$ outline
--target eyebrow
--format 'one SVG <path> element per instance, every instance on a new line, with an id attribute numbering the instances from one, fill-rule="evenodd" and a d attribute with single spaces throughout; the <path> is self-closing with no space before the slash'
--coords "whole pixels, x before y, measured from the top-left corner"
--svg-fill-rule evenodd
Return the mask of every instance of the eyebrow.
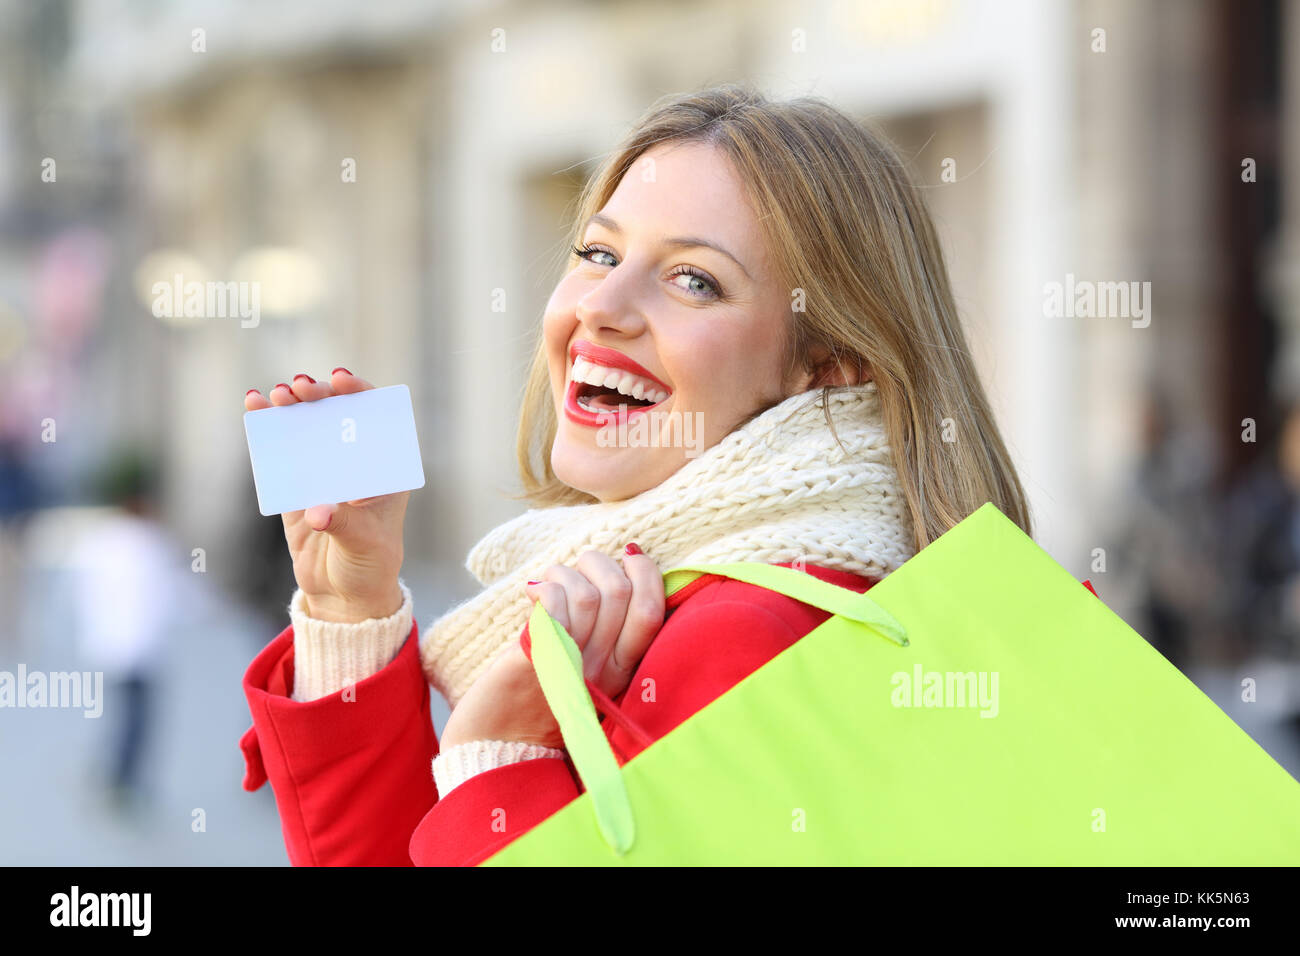
<path id="1" fill-rule="evenodd" d="M 725 248 L 705 238 L 688 236 L 667 238 L 662 241 L 668 245 L 680 248 L 693 248 L 702 247 L 712 249 L 731 259 L 752 282 L 752 277 L 744 265 L 740 260 Z M 592 215 L 584 226 L 583 233 L 592 224 L 600 225 L 613 232 L 621 234 L 622 230 L 618 223 L 609 217 L 599 212 Z"/>

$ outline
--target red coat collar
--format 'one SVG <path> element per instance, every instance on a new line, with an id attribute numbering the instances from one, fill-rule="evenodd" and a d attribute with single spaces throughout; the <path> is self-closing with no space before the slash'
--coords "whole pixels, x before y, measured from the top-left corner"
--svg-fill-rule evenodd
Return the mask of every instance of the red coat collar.
<path id="1" fill-rule="evenodd" d="M 874 579 L 853 572 L 810 565 L 805 565 L 804 570 L 813 576 L 839 586 L 859 591 L 865 590 L 863 584 L 874 583 Z M 689 597 L 712 582 L 726 579 L 724 575 L 714 574 L 705 574 L 680 589 L 666 599 L 665 611 L 676 608 Z M 775 566 L 792 567 L 794 562 L 782 562 Z"/>

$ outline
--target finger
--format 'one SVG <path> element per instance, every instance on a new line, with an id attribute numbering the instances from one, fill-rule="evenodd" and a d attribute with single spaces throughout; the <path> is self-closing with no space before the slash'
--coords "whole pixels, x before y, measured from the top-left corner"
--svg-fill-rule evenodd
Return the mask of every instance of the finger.
<path id="1" fill-rule="evenodd" d="M 605 668 L 606 662 L 618 641 L 632 593 L 632 584 L 618 562 L 602 552 L 589 550 L 581 554 L 575 564 L 575 569 L 589 580 L 600 592 L 600 603 L 591 635 L 583 648 L 584 670 L 589 679 L 596 680 Z"/>
<path id="2" fill-rule="evenodd" d="M 567 629 L 579 648 L 585 649 L 596 622 L 601 600 L 600 592 L 582 573 L 571 567 L 556 564 L 550 566 L 543 575 L 543 580 L 560 585 L 564 593 L 568 617 L 572 626 Z"/>
<path id="3" fill-rule="evenodd" d="M 573 632 L 570 623 L 567 607 L 567 599 L 562 586 L 551 582 L 544 581 L 524 586 L 526 593 L 535 600 L 540 600 L 543 606 L 553 619 L 572 636 Z"/>
<path id="4" fill-rule="evenodd" d="M 625 690 L 646 652 L 663 625 L 666 605 L 662 574 L 657 564 L 645 554 L 623 555 L 622 566 L 633 587 L 622 629 L 597 682 L 601 689 L 612 697 Z"/>
<path id="5" fill-rule="evenodd" d="M 300 373 L 294 377 L 291 388 L 296 397 L 303 401 L 311 401 L 334 395 L 335 391 L 328 382 L 319 383 L 304 373 Z"/>
<path id="6" fill-rule="evenodd" d="M 291 553 L 296 554 L 314 531 L 302 520 L 305 514 L 304 509 L 293 512 L 285 512 L 281 515 L 285 537 Z"/>
<path id="7" fill-rule="evenodd" d="M 245 396 L 244 402 L 246 411 L 257 410 L 270 407 L 270 402 L 258 389 L 254 388 L 249 390 Z"/>
<path id="8" fill-rule="evenodd" d="M 385 499 L 391 499 L 395 500 L 400 496 L 404 495 L 409 497 L 409 492 L 399 492 L 395 493 L 388 493 L 380 495 L 369 496 L 364 498 L 350 500 L 346 503 L 353 506 L 364 506 L 373 502 L 378 502 Z"/>
<path id="9" fill-rule="evenodd" d="M 339 508 L 337 504 L 325 504 L 311 507 L 305 510 L 304 518 L 312 529 L 319 532 L 327 531 L 332 534 L 339 533 L 345 520 L 339 513 Z"/>
<path id="10" fill-rule="evenodd" d="M 273 405 L 278 406 L 284 406 L 294 404 L 300 401 L 287 383 L 280 383 L 271 389 L 270 394 L 270 400 Z"/>
<path id="11" fill-rule="evenodd" d="M 336 394 L 348 394 L 372 388 L 374 387 L 371 383 L 353 374 L 345 368 L 339 367 L 332 370 L 330 382 Z"/>

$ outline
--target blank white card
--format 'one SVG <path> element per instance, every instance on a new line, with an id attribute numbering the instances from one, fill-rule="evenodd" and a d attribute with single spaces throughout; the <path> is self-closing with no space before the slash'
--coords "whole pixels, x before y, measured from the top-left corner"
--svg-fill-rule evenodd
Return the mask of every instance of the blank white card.
<path id="1" fill-rule="evenodd" d="M 421 488 L 425 481 L 409 389 L 403 384 L 312 401 L 245 412 L 244 421 L 260 513 L 268 515 Z"/>

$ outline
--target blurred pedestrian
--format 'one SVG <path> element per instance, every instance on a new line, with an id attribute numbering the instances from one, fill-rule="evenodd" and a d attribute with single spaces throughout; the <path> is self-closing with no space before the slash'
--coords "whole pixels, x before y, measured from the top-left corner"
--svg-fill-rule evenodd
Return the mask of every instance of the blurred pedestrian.
<path id="1" fill-rule="evenodd" d="M 1119 566 L 1138 594 L 1136 630 L 1174 665 L 1184 670 L 1204 654 L 1205 630 L 1213 618 L 1214 596 L 1218 591 L 1220 560 L 1215 546 L 1216 506 L 1212 483 L 1213 463 L 1207 449 L 1193 435 L 1177 428 L 1168 397 L 1155 389 L 1148 394 L 1142 413 L 1142 453 L 1125 500 L 1131 504 L 1125 514 Z"/>
<path id="2" fill-rule="evenodd" d="M 1300 657 L 1300 402 L 1292 402 L 1286 409 L 1276 445 L 1235 486 L 1229 496 L 1225 535 L 1230 572 L 1230 618 L 1240 639 L 1256 652 L 1284 659 Z"/>
<path id="3" fill-rule="evenodd" d="M 23 564 L 21 552 L 23 534 L 28 518 L 38 503 L 39 495 L 37 486 L 17 440 L 0 433 L 0 607 L 6 608 L 6 613 L 0 616 L 0 655 L 6 657 L 15 650 L 23 612 Z"/>
<path id="4" fill-rule="evenodd" d="M 79 647 L 86 667 L 104 672 L 106 688 L 105 712 L 113 714 L 117 732 L 107 776 L 107 792 L 113 808 L 124 811 L 141 802 L 141 762 L 148 740 L 164 633 L 176 623 L 176 577 L 180 570 L 177 548 L 157 520 L 158 472 L 146 456 L 128 450 L 107 463 L 96 482 L 98 497 L 112 509 L 79 540 L 74 561 L 79 570 L 75 592 Z"/>

